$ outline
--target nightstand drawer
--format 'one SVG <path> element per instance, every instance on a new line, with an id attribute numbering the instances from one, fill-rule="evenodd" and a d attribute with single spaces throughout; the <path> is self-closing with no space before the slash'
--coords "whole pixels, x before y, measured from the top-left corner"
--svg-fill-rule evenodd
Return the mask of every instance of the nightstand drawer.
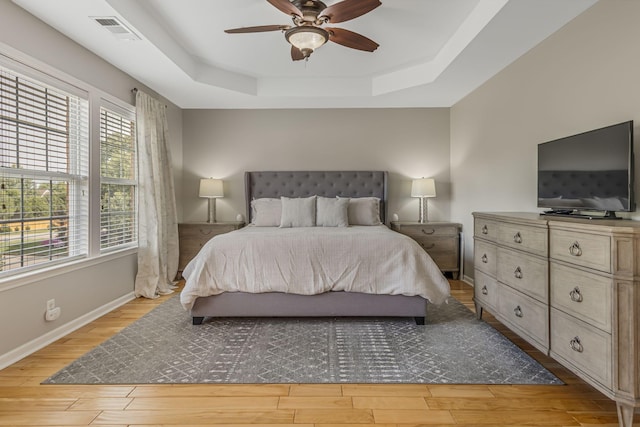
<path id="1" fill-rule="evenodd" d="M 182 271 L 191 260 L 209 240 L 215 236 L 239 229 L 245 224 L 241 222 L 221 222 L 219 223 L 184 223 L 178 224 L 179 240 L 179 263 L 178 270 Z"/>
<path id="2" fill-rule="evenodd" d="M 425 237 L 436 236 L 458 236 L 459 227 L 453 224 L 449 225 L 443 225 L 435 223 L 431 225 L 428 223 L 416 225 L 417 224 L 411 224 L 409 225 L 400 223 L 394 227 L 394 230 L 411 237 L 417 240 Z"/>
<path id="3" fill-rule="evenodd" d="M 418 244 L 425 250 L 442 270 L 458 268 L 458 259 L 459 245 L 458 238 L 444 237 L 432 237 L 430 238 L 423 238 L 415 239 Z"/>

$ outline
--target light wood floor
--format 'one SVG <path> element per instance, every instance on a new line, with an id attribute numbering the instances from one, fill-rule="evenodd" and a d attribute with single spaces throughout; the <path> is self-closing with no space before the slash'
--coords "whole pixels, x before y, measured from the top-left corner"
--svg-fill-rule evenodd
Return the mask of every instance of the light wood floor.
<path id="1" fill-rule="evenodd" d="M 93 425 L 112 426 L 163 425 L 197 426 L 210 425 L 244 425 L 341 427 L 388 426 L 523 426 L 617 426 L 615 404 L 515 336 L 489 316 L 485 318 L 564 381 L 564 386 L 418 385 L 187 385 L 93 386 L 39 385 L 43 380 L 164 301 L 165 297 L 157 300 L 138 299 L 120 308 L 0 372 L 0 425 L 81 426 Z M 462 282 L 452 281 L 453 295 L 473 310 L 472 289 Z"/>

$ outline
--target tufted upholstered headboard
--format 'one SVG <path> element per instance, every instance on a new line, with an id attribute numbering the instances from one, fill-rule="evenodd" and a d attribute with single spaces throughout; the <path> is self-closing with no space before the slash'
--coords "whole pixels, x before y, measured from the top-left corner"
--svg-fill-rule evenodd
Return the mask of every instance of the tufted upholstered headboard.
<path id="1" fill-rule="evenodd" d="M 247 217 L 251 222 L 251 213 L 250 202 L 254 199 L 267 197 L 271 198 L 288 197 L 307 197 L 315 195 L 327 197 L 380 197 L 380 213 L 382 222 L 386 224 L 387 196 L 387 171 L 246 171 L 245 176 L 245 188 Z"/>

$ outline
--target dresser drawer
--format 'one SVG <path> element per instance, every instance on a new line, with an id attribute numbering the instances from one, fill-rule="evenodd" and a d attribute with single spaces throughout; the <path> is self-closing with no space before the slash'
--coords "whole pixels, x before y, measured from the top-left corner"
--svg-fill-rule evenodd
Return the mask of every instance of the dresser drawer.
<path id="1" fill-rule="evenodd" d="M 568 362 L 570 368 L 576 368 L 608 388 L 612 388 L 611 363 L 612 358 L 611 349 L 611 335 L 604 332 L 552 307 L 551 312 L 551 351 L 554 357 L 558 356 Z"/>
<path id="2" fill-rule="evenodd" d="M 498 231 L 497 242 L 503 245 L 542 256 L 547 256 L 548 252 L 548 236 L 546 227 L 542 228 L 538 227 L 516 224 L 504 223 L 499 226 Z"/>
<path id="3" fill-rule="evenodd" d="M 612 296 L 613 284 L 611 279 L 568 267 L 552 262 L 550 268 L 550 300 L 551 306 L 593 325 L 611 334 Z"/>
<path id="4" fill-rule="evenodd" d="M 493 277 L 496 277 L 497 255 L 497 249 L 495 245 L 476 240 L 474 243 L 474 264 L 475 268 Z"/>
<path id="5" fill-rule="evenodd" d="M 482 218 L 474 218 L 474 236 L 488 240 L 492 241 L 496 241 L 497 237 L 498 223 L 490 220 L 486 220 Z"/>
<path id="6" fill-rule="evenodd" d="M 498 309 L 498 313 L 506 325 L 511 328 L 516 330 L 518 334 L 542 351 L 548 353 L 549 341 L 548 335 L 549 327 L 549 312 L 548 305 L 542 303 L 520 292 L 514 290 L 505 285 L 499 284 Z"/>
<path id="7" fill-rule="evenodd" d="M 609 236 L 590 234 L 581 232 L 552 229 L 550 231 L 550 258 L 565 261 L 574 264 L 609 273 L 612 271 L 611 266 L 611 239 Z"/>
<path id="8" fill-rule="evenodd" d="M 493 310 L 495 310 L 497 306 L 498 296 L 498 285 L 496 279 L 483 273 L 478 271 L 475 276 L 474 281 L 474 299 L 482 305 Z"/>
<path id="9" fill-rule="evenodd" d="M 516 251 L 499 248 L 497 254 L 498 261 L 497 266 L 497 277 L 498 281 L 507 284 L 540 301 L 546 304 L 548 303 L 548 263 L 546 259 L 542 259 Z"/>

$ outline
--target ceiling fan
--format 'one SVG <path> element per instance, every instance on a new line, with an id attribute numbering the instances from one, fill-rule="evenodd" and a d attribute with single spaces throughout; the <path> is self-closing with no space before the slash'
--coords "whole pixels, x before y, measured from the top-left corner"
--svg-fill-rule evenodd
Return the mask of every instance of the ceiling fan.
<path id="1" fill-rule="evenodd" d="M 319 0 L 266 0 L 281 11 L 291 16 L 294 25 L 269 25 L 237 28 L 225 30 L 228 34 L 280 31 L 284 33 L 286 39 L 291 45 L 291 56 L 293 61 L 307 60 L 314 50 L 330 41 L 351 48 L 371 52 L 375 51 L 380 45 L 363 35 L 341 28 L 331 27 L 322 28 L 323 24 L 344 22 L 356 18 L 369 12 L 381 5 L 380 0 L 344 0 L 329 6 Z"/>

